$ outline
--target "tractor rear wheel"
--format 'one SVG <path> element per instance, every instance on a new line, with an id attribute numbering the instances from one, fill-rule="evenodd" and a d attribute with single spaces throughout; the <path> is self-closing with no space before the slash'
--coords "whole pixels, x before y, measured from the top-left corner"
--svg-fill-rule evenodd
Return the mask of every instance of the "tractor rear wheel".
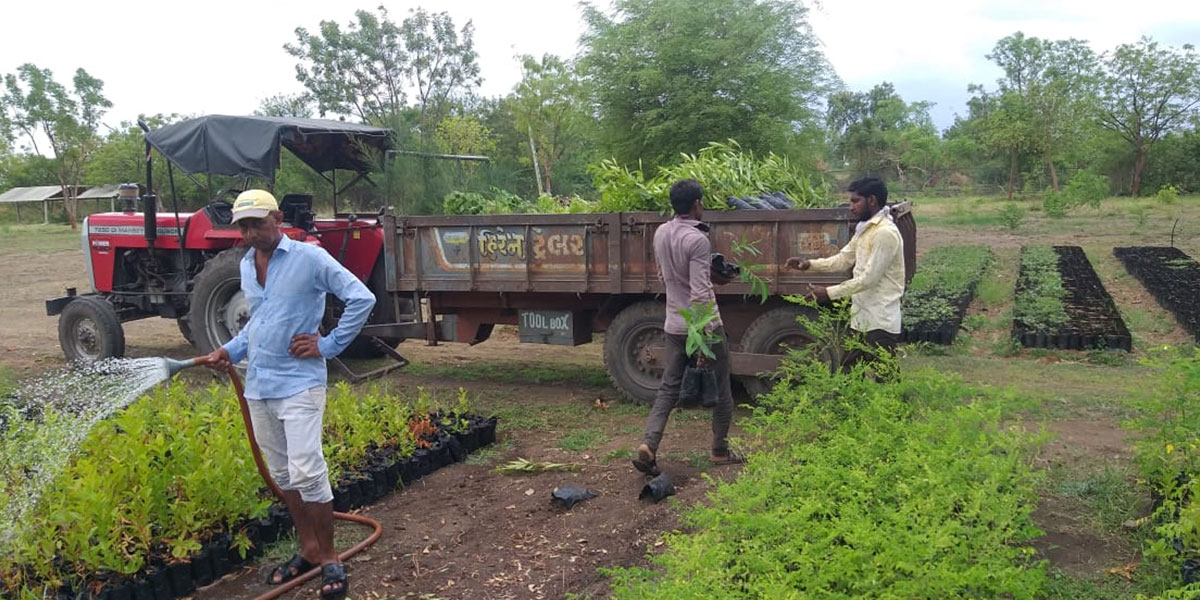
<path id="1" fill-rule="evenodd" d="M 194 280 L 188 319 L 195 346 L 200 353 L 207 354 L 222 346 L 235 336 L 249 322 L 250 312 L 249 302 L 241 291 L 240 262 L 247 250 L 243 246 L 224 250 L 208 262 Z"/>
<path id="2" fill-rule="evenodd" d="M 112 305 L 103 299 L 95 296 L 82 296 L 73 300 L 66 305 L 61 312 L 58 325 L 60 345 L 67 360 L 73 363 L 81 362 L 88 363 L 108 358 L 124 356 L 125 340 L 121 323 Z"/>

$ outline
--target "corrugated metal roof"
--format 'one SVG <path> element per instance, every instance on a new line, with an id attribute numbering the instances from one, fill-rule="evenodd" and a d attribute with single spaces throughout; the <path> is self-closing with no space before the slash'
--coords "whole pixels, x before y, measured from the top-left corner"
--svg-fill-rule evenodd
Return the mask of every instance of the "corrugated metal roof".
<path id="1" fill-rule="evenodd" d="M 10 189 L 0 194 L 0 203 L 39 202 L 46 200 L 57 201 L 62 199 L 60 186 L 33 186 L 29 187 L 19 187 Z M 107 195 L 91 196 L 85 196 L 90 199 L 98 197 L 107 198 L 115 194 L 116 187 L 114 184 L 112 193 Z M 82 185 L 76 189 L 87 189 Z M 85 198 L 82 194 L 78 198 Z"/>
<path id="2" fill-rule="evenodd" d="M 61 198 L 61 192 L 62 190 L 60 186 L 35 186 L 33 187 L 17 187 L 0 194 L 0 203 L 31 202 L 36 202 L 51 199 Z"/>
<path id="3" fill-rule="evenodd" d="M 107 199 L 117 196 L 118 184 L 110 184 L 108 185 L 102 185 L 93 187 L 78 195 L 78 199 Z"/>

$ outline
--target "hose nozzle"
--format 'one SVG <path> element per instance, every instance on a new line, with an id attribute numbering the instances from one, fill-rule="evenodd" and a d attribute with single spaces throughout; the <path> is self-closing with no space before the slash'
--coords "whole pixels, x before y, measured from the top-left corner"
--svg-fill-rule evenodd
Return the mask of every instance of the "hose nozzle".
<path id="1" fill-rule="evenodd" d="M 181 361 L 167 358 L 163 358 L 164 364 L 170 377 L 172 377 L 182 370 L 196 366 L 199 364 L 196 358 Z"/>

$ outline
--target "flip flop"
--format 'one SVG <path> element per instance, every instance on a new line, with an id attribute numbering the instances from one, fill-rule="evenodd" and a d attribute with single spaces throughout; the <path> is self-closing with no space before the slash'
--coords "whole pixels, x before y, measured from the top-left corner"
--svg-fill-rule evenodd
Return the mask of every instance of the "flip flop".
<path id="1" fill-rule="evenodd" d="M 654 453 L 648 450 L 644 450 L 640 446 L 637 451 L 637 458 L 632 460 L 632 464 L 638 471 L 651 476 L 656 476 L 662 472 L 657 465 Z"/>
<path id="2" fill-rule="evenodd" d="M 320 597 L 324 600 L 340 600 L 346 597 L 349 588 L 344 566 L 342 563 L 330 563 L 322 566 L 322 585 L 320 589 Z"/>
<path id="3" fill-rule="evenodd" d="M 267 585 L 280 585 L 289 581 L 317 567 L 318 565 L 311 563 L 298 554 L 296 554 L 286 562 L 279 566 L 275 567 L 268 576 L 267 581 Z M 280 580 L 275 580 L 278 574 Z"/>

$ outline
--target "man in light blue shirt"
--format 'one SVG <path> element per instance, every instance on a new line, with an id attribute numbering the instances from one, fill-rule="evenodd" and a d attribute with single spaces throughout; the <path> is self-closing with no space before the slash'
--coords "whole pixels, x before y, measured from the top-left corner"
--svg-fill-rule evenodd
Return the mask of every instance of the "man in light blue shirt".
<path id="1" fill-rule="evenodd" d="M 233 206 L 233 222 L 238 225 L 248 249 L 240 264 L 241 288 L 250 305 L 250 319 L 234 338 L 208 356 L 208 364 L 220 369 L 247 358 L 245 393 L 257 439 L 272 475 L 282 490 L 300 540 L 300 550 L 292 559 L 273 570 L 268 582 L 279 585 L 319 565 L 323 574 L 322 598 L 343 597 L 349 586 L 333 545 L 332 491 L 322 450 L 321 438 L 327 376 L 326 358 L 337 356 L 353 341 L 366 321 L 376 300 L 372 292 L 323 248 L 291 240 L 280 231 L 282 217 L 274 197 L 265 190 L 249 190 L 239 195 Z M 317 332 L 324 316 L 326 294 L 335 294 L 346 306 L 336 328 L 324 337 Z"/>

